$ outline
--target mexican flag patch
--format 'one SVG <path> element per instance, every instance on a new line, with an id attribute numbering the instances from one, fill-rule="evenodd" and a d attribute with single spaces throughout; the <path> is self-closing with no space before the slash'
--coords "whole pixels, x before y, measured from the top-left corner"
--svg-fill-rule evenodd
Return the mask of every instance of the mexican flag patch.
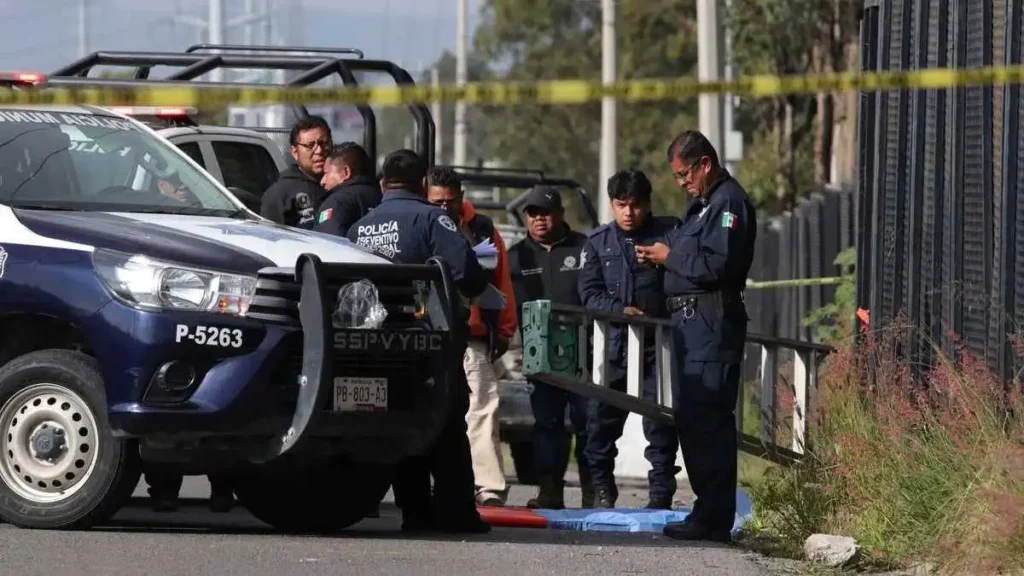
<path id="1" fill-rule="evenodd" d="M 736 216 L 730 212 L 723 212 L 721 220 L 721 227 L 730 229 L 735 227 L 736 223 Z"/>
<path id="2" fill-rule="evenodd" d="M 333 212 L 333 208 L 329 208 L 320 212 L 318 218 L 318 223 L 321 224 L 329 220 L 332 216 Z"/>

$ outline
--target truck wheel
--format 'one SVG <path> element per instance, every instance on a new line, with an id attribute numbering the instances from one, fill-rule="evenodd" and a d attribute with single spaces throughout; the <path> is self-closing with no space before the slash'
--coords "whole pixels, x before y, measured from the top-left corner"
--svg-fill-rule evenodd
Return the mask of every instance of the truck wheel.
<path id="1" fill-rule="evenodd" d="M 104 382 L 93 357 L 67 350 L 43 350 L 20 356 L 0 368 L 0 519 L 21 527 L 50 529 L 87 528 L 107 521 L 129 498 L 139 479 L 138 452 L 133 443 L 113 438 L 108 423 Z"/>
<path id="2" fill-rule="evenodd" d="M 534 443 L 531 441 L 517 441 L 510 443 L 510 450 L 512 459 L 518 482 L 523 485 L 536 485 L 540 482 L 537 477 L 534 456 Z"/>
<path id="3" fill-rule="evenodd" d="M 339 531 L 362 520 L 375 511 L 390 487 L 393 469 L 366 463 L 356 463 L 340 459 L 328 465 L 314 466 L 279 463 L 258 466 L 239 475 L 235 481 L 235 492 L 239 500 L 255 517 L 281 531 L 293 533 L 330 533 Z"/>

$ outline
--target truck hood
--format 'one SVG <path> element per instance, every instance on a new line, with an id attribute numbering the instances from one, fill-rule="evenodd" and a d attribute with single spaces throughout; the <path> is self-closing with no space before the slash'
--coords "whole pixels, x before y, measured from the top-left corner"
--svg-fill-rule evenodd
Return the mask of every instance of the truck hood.
<path id="1" fill-rule="evenodd" d="M 144 255 L 158 259 L 217 270 L 251 273 L 270 267 L 293 267 L 300 253 L 313 253 L 326 263 L 389 263 L 386 259 L 376 255 L 344 238 L 283 226 L 268 222 L 201 216 L 160 214 L 96 212 L 74 212 L 15 209 L 13 213 L 23 230 L 21 234 L 9 229 L 15 237 L 7 240 L 18 243 L 18 236 L 25 237 L 25 244 L 89 250 L 103 248 Z M 0 217 L 0 230 L 6 226 L 5 218 Z"/>

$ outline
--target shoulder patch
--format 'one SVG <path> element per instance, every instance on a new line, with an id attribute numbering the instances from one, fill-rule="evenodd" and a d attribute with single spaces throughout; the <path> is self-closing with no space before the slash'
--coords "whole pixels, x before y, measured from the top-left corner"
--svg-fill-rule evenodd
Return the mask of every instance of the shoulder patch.
<path id="1" fill-rule="evenodd" d="M 737 219 L 736 215 L 730 212 L 726 211 L 722 213 L 721 220 L 721 227 L 730 229 L 735 228 L 737 223 Z"/>
<path id="2" fill-rule="evenodd" d="M 322 224 L 330 220 L 333 215 L 333 208 L 328 208 L 328 209 L 321 211 L 318 216 L 318 223 Z"/>
<path id="3" fill-rule="evenodd" d="M 458 229 L 453 220 L 446 214 L 439 216 L 437 222 L 443 227 L 448 230 L 452 232 L 458 232 Z"/>

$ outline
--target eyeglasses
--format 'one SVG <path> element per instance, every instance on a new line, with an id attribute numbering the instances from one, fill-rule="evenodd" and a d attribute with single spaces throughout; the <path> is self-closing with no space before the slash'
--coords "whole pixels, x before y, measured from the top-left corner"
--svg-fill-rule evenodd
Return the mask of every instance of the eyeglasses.
<path id="1" fill-rule="evenodd" d="M 312 150 L 319 145 L 321 149 L 325 149 L 329 148 L 332 144 L 331 140 L 324 139 L 311 142 L 298 142 L 297 145 L 302 147 L 308 150 Z"/>
<path id="2" fill-rule="evenodd" d="M 703 160 L 703 157 L 680 171 L 674 171 L 672 174 L 673 178 L 680 181 L 689 181 L 695 169 L 700 166 Z"/>

